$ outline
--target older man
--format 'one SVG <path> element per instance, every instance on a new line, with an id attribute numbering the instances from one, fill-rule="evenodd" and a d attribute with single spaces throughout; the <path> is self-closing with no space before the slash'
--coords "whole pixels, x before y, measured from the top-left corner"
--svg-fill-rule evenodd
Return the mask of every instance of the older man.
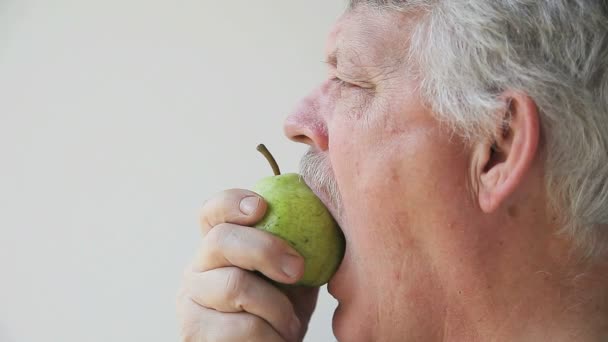
<path id="1" fill-rule="evenodd" d="M 311 147 L 301 167 L 307 182 L 326 203 L 343 229 L 347 242 L 344 260 L 329 285 L 330 293 L 340 302 L 333 321 L 334 335 L 342 342 L 369 341 L 608 341 L 608 3 L 604 0 L 448 0 L 374 1 L 354 1 L 332 31 L 327 44 L 328 77 L 299 106 L 285 123 L 286 136 Z M 316 301 L 316 289 L 303 288 L 282 292 L 251 270 L 277 281 L 293 283 L 302 275 L 303 260 L 285 243 L 250 226 L 262 217 L 267 205 L 253 193 L 245 190 L 228 190 L 207 201 L 202 214 L 203 245 L 185 277 L 179 303 L 184 341 L 301 341 Z"/>

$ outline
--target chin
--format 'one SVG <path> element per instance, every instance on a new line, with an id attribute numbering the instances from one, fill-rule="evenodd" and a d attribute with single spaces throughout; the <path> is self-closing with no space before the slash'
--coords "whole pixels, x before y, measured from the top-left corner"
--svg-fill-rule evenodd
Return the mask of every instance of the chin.
<path id="1" fill-rule="evenodd" d="M 358 322 L 358 319 L 353 319 L 353 317 L 347 317 L 348 313 L 343 304 L 339 304 L 333 315 L 332 326 L 333 333 L 338 342 L 372 342 L 373 340 L 364 329 L 369 327 L 364 323 Z"/>
<path id="2" fill-rule="evenodd" d="M 332 321 L 332 330 L 335 337 L 338 338 L 339 336 L 338 332 L 339 318 L 341 308 L 341 304 L 339 302 L 338 305 L 333 314 Z"/>
<path id="3" fill-rule="evenodd" d="M 347 324 L 349 322 L 344 322 L 343 317 L 343 308 L 342 304 L 338 304 L 338 306 L 334 312 L 332 322 L 332 330 L 334 335 L 339 342 L 344 342 L 348 341 L 348 336 L 344 335 L 348 332 L 343 330 L 348 329 Z"/>

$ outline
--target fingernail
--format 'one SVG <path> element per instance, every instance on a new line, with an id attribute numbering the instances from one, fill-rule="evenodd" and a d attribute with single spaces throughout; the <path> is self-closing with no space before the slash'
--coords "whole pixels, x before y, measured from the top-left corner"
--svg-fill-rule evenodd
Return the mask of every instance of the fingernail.
<path id="1" fill-rule="evenodd" d="M 292 255 L 286 254 L 283 256 L 282 263 L 282 270 L 286 276 L 287 275 L 290 278 L 296 278 L 298 275 L 301 262 L 299 257 Z"/>
<path id="2" fill-rule="evenodd" d="M 250 215 L 255 212 L 259 204 L 260 199 L 258 197 L 254 196 L 249 196 L 241 200 L 240 205 L 240 210 L 242 213 L 246 215 Z"/>

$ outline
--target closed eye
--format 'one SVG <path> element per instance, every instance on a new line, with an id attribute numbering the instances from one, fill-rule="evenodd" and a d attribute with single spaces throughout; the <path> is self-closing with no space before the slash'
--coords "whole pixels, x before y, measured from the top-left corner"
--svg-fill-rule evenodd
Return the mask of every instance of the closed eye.
<path id="1" fill-rule="evenodd" d="M 331 77 L 331 81 L 337 84 L 338 86 L 343 87 L 356 87 L 357 85 L 347 82 L 337 77 L 333 77 L 332 79 Z"/>

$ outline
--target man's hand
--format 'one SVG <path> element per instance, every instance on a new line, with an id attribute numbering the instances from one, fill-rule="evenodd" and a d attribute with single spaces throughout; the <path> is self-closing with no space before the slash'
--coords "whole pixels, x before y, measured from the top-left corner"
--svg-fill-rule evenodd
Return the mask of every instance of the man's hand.
<path id="1" fill-rule="evenodd" d="M 270 342 L 301 341 L 316 303 L 318 288 L 305 288 L 299 287 L 286 290 L 281 290 L 253 272 L 257 271 L 272 280 L 283 283 L 295 283 L 304 273 L 304 259 L 284 241 L 264 231 L 250 227 L 263 217 L 267 206 L 261 197 L 250 191 L 235 189 L 220 193 L 205 203 L 201 214 L 202 244 L 194 260 L 184 273 L 183 284 L 177 299 L 177 307 L 183 341 L 209 342 L 214 341 L 259 341 Z"/>

